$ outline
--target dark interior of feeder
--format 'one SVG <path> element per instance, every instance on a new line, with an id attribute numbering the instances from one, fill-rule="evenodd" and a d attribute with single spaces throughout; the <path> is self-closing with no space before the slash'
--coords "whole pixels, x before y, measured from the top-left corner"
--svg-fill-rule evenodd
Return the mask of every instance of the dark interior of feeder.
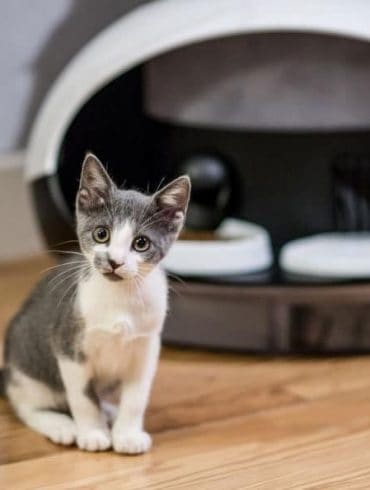
<path id="1" fill-rule="evenodd" d="M 368 211 L 370 174 L 369 169 L 370 142 L 369 131 L 363 124 L 359 127 L 331 127 L 315 128 L 298 124 L 269 127 L 250 127 L 246 124 L 234 125 L 217 120 L 217 125 L 185 121 L 175 121 L 147 110 L 148 91 L 146 87 L 147 66 L 143 65 L 134 68 L 118 77 L 96 92 L 81 108 L 67 130 L 58 157 L 57 182 L 68 211 L 67 221 L 71 222 L 81 163 L 86 150 L 93 150 L 106 165 L 111 175 L 119 184 L 150 191 L 186 170 L 188 162 L 210 158 L 216 160 L 224 170 L 229 188 L 229 199 L 217 213 L 217 206 L 212 197 L 204 199 L 215 219 L 204 217 L 205 228 L 212 228 L 226 215 L 242 218 L 263 225 L 270 233 L 275 254 L 287 240 L 337 229 L 351 231 L 370 229 L 370 215 Z M 329 36 L 306 35 L 296 35 L 297 49 L 320 41 L 329 45 L 326 55 L 331 57 L 349 43 L 364 52 L 363 43 Z M 288 36 L 276 33 L 268 35 L 237 36 L 242 39 L 244 52 L 254 45 L 258 53 L 263 47 L 258 43 L 266 43 L 281 56 Z M 228 38 L 179 49 L 166 56 L 189 59 L 186 50 L 192 49 L 201 54 L 206 48 L 216 50 L 230 43 L 231 50 L 236 38 Z M 202 204 L 202 186 L 209 177 L 205 171 L 203 182 L 201 174 L 194 188 L 194 197 Z M 196 74 L 200 70 L 198 61 Z"/>

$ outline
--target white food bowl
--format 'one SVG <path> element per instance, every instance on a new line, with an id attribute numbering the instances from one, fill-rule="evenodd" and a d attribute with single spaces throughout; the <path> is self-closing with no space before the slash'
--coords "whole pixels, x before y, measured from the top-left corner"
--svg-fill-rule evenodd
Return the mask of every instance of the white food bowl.
<path id="1" fill-rule="evenodd" d="M 288 243 L 282 249 L 280 257 L 280 265 L 283 270 L 288 273 L 302 275 L 313 278 L 342 279 L 364 279 L 370 277 L 370 233 L 366 232 L 350 233 L 344 233 L 335 232 L 321 234 L 306 238 L 298 239 Z"/>
<path id="2" fill-rule="evenodd" d="M 254 224 L 240 220 L 228 218 L 223 221 L 215 233 L 219 239 L 213 240 L 178 240 L 174 245 L 164 261 L 165 270 L 184 276 L 194 276 L 203 277 L 207 276 L 252 273 L 269 268 L 273 261 L 271 245 L 269 235 L 264 228 Z"/>

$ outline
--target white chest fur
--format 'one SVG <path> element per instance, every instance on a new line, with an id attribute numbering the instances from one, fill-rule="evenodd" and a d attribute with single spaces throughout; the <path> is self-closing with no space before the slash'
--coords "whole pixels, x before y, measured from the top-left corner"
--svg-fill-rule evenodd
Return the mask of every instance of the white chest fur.
<path id="1" fill-rule="evenodd" d="M 116 378 L 122 375 L 130 361 L 133 350 L 143 336 L 158 335 L 162 328 L 167 308 L 167 286 L 165 274 L 157 267 L 138 285 L 125 281 L 111 282 L 95 271 L 90 278 L 78 286 L 77 305 L 85 323 L 84 350 L 88 358 L 93 365 L 92 369 L 97 377 L 110 378 Z"/>

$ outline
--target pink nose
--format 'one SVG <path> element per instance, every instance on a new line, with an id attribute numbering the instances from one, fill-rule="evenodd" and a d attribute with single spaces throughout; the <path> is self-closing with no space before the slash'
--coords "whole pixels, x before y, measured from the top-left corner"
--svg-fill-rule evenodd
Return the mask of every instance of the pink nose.
<path id="1" fill-rule="evenodd" d="M 118 268 L 123 265 L 124 265 L 124 262 L 119 263 L 112 259 L 108 259 L 109 264 L 112 268 L 114 270 Z"/>

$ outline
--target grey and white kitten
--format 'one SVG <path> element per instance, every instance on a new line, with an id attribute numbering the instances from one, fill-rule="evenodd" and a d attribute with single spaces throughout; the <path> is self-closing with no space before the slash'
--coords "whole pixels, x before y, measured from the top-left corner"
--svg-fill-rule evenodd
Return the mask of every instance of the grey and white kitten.
<path id="1" fill-rule="evenodd" d="M 153 195 L 148 196 L 133 190 L 121 190 L 116 187 L 95 155 L 88 154 L 83 164 L 76 204 L 77 232 L 82 254 L 78 253 L 60 269 L 56 268 L 38 284 L 7 330 L 5 345 L 5 368 L 2 373 L 4 390 L 17 415 L 25 424 L 57 443 L 68 445 L 75 443 L 82 449 L 90 451 L 106 450 L 112 446 L 116 452 L 133 454 L 147 451 L 151 445 L 151 437 L 144 431 L 143 420 L 160 351 L 160 336 L 167 309 L 167 282 L 159 264 L 177 237 L 183 225 L 190 195 L 190 182 L 187 176 L 179 177 Z M 118 390 L 119 406 L 111 429 L 102 410 L 103 394 L 113 389 Z"/>

